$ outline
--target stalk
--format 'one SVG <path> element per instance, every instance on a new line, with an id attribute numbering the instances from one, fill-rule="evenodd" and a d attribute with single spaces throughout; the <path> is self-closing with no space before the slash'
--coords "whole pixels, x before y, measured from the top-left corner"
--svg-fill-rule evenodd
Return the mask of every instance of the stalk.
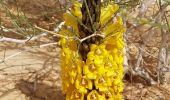
<path id="1" fill-rule="evenodd" d="M 99 27 L 100 23 L 99 25 L 100 20 L 101 8 L 101 0 L 83 0 L 83 4 L 81 9 L 82 15 L 82 21 L 83 25 L 80 25 L 79 23 L 79 29 L 81 33 L 80 36 L 82 38 L 84 38 L 95 33 L 97 30 L 98 32 Z M 80 52 L 84 61 L 86 60 L 87 56 L 87 54 L 90 50 L 90 44 L 99 44 L 99 43 L 101 39 L 100 37 L 93 37 L 89 39 L 88 39 L 82 43 L 81 42 Z M 83 24 L 84 25 L 89 29 L 84 28 Z"/>
<path id="2" fill-rule="evenodd" d="M 110 4 L 105 7 L 101 7 L 101 0 L 83 0 L 83 5 L 76 1 L 71 9 L 71 11 L 64 14 L 65 25 L 66 27 L 61 28 L 60 34 L 69 37 L 76 37 L 74 38 L 62 38 L 60 41 L 62 49 L 61 50 L 61 70 L 62 88 L 63 92 L 66 96 L 66 100 L 122 100 L 123 84 L 122 79 L 123 81 L 123 71 L 124 73 L 123 64 L 123 50 L 124 46 L 123 37 L 123 33 L 125 32 L 125 28 L 123 26 L 122 20 L 120 16 L 116 15 L 116 13 L 119 7 L 115 4 Z M 86 38 L 90 36 L 90 38 Z"/>

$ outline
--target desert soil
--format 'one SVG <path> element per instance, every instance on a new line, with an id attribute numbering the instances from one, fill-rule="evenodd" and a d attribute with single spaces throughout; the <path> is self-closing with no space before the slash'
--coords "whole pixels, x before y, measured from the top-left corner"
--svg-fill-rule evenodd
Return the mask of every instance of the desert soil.
<path id="1" fill-rule="evenodd" d="M 64 99 L 61 92 L 60 83 L 61 85 L 59 74 L 60 70 L 59 65 L 58 53 L 59 49 L 56 49 L 56 51 L 50 51 L 50 52 L 46 49 L 45 48 L 41 48 L 19 47 L 12 44 L 0 43 L 0 100 L 64 100 Z M 9 56 L 14 55 L 16 56 L 11 57 Z"/>

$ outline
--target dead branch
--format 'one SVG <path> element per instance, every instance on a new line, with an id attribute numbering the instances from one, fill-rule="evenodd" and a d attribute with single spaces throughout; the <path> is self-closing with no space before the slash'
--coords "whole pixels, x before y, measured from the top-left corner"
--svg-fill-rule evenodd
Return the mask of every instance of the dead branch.
<path id="1" fill-rule="evenodd" d="M 24 44 L 29 41 L 32 41 L 37 40 L 37 39 L 47 35 L 48 34 L 44 32 L 44 33 L 41 34 L 33 37 L 28 37 L 25 39 L 24 40 L 11 38 L 5 37 L 0 38 L 0 42 L 11 42 L 20 44 Z"/>
<path id="2" fill-rule="evenodd" d="M 2 63 L 9 59 L 10 59 L 22 53 L 23 52 L 18 52 L 14 54 L 7 57 L 2 60 L 0 60 L 0 63 Z"/>
<path id="3" fill-rule="evenodd" d="M 55 32 L 50 31 L 37 26 L 35 26 L 35 28 L 40 30 L 51 34 L 60 38 L 64 38 L 68 40 L 72 39 L 76 40 L 81 43 L 86 40 L 93 37 L 98 36 L 102 38 L 105 38 L 105 35 L 101 34 L 98 34 L 98 32 L 96 32 L 93 34 L 81 39 L 79 37 L 73 36 L 74 37 L 66 36 L 62 35 Z M 59 30 L 59 29 L 58 28 L 58 30 Z"/>

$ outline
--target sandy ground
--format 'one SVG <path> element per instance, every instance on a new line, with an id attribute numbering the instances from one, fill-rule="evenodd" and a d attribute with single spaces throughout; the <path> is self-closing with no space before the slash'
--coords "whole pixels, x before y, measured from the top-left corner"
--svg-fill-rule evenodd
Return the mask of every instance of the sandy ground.
<path id="1" fill-rule="evenodd" d="M 16 45 L 10 44 L 0 43 L 0 100 L 64 100 L 64 98 L 62 97 L 60 85 L 61 84 L 59 74 L 59 61 L 58 56 L 59 50 L 52 51 L 48 52 L 47 49 L 43 48 L 37 48 L 19 47 L 14 46 Z M 16 56 L 11 57 L 9 56 L 14 55 Z M 2 60 L 6 59 L 4 62 Z"/>

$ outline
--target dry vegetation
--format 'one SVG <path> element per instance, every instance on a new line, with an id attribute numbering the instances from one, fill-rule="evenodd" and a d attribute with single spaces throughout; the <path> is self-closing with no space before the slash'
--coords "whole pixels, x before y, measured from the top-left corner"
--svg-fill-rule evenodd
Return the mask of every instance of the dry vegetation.
<path id="1" fill-rule="evenodd" d="M 0 3 L 0 100 L 60 100 L 64 99 L 61 93 L 59 71 L 60 73 L 59 58 L 59 47 L 55 44 L 57 44 L 58 38 L 52 35 L 45 32 L 35 29 L 34 25 L 38 26 L 51 31 L 55 30 L 58 25 L 62 20 L 62 14 L 67 7 L 71 7 L 71 3 L 69 1 L 64 4 L 63 0 L 1 0 Z M 121 7 L 120 12 L 124 20 L 127 30 L 125 34 L 126 47 L 126 51 L 127 63 L 125 63 L 126 72 L 125 79 L 125 85 L 124 96 L 125 100 L 169 100 L 170 96 L 170 25 L 169 27 L 170 19 L 170 0 L 129 0 L 133 2 L 129 2 L 125 3 L 119 2 Z M 116 0 L 119 1 L 125 1 L 123 0 Z"/>

